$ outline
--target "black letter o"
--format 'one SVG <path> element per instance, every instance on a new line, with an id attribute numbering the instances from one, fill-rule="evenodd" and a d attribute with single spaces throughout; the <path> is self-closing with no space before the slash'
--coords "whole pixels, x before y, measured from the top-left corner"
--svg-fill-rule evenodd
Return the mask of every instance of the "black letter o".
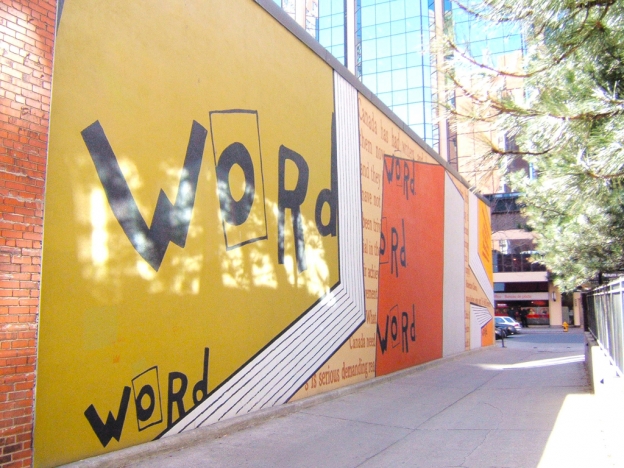
<path id="1" fill-rule="evenodd" d="M 137 417 L 140 421 L 144 422 L 149 420 L 154 412 L 155 406 L 155 397 L 154 390 L 151 385 L 144 385 L 141 389 L 136 399 L 136 407 Z M 144 408 L 142 403 L 144 395 L 150 398 L 150 402 L 147 408 Z"/>
<path id="2" fill-rule="evenodd" d="M 244 223 L 247 219 L 250 213 L 254 198 L 255 192 L 255 180 L 253 162 L 248 151 L 242 143 L 236 142 L 230 145 L 223 151 L 216 167 L 217 179 L 217 187 L 222 215 L 227 223 L 234 226 L 238 226 Z M 235 164 L 239 165 L 243 171 L 245 178 L 245 190 L 243 196 L 238 201 L 233 198 L 229 183 L 229 175 L 232 168 Z"/>

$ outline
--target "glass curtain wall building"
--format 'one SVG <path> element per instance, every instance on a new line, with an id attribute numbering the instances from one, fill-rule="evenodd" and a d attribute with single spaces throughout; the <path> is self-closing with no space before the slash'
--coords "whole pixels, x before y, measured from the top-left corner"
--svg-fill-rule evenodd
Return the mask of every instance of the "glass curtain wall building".
<path id="1" fill-rule="evenodd" d="M 273 0 L 279 6 L 303 27 L 333 55 L 344 65 L 347 66 L 347 4 L 356 0 Z M 305 11 L 305 20 L 303 20 L 302 11 Z"/>
<path id="2" fill-rule="evenodd" d="M 437 30 L 453 31 L 459 48 L 468 50 L 474 58 L 494 66 L 518 60 L 521 55 L 521 36 L 507 27 L 493 27 L 485 25 L 449 0 L 273 0 L 295 19 L 331 53 L 346 66 L 400 118 L 426 142 L 486 194 L 498 191 L 492 179 L 487 186 L 480 187 L 473 162 L 485 150 L 479 143 L 485 134 L 491 136 L 491 129 L 478 127 L 459 127 L 452 120 L 439 122 L 437 101 L 442 84 L 436 72 L 436 59 L 441 58 L 431 48 Z M 453 105 L 462 96 L 452 92 L 444 98 Z M 476 0 L 466 0 L 468 7 Z"/>
<path id="3" fill-rule="evenodd" d="M 318 4 L 316 30 L 307 29 L 327 49 L 347 67 L 390 108 L 482 194 L 489 194 L 493 203 L 492 220 L 494 257 L 495 305 L 497 315 L 512 315 L 519 307 L 529 311 L 529 323 L 561 324 L 561 302 L 550 301 L 553 288 L 543 267 L 531 261 L 535 255 L 534 234 L 521 228 L 524 221 L 515 203 L 519 194 L 508 193 L 497 174 L 496 168 L 484 167 L 483 158 L 489 147 L 487 140 L 511 150 L 515 144 L 513 136 L 501 134 L 492 126 L 482 122 L 457 122 L 451 117 L 436 125 L 437 96 L 444 96 L 445 102 L 461 110 L 464 105 L 470 106 L 470 100 L 457 88 L 442 94 L 445 79 L 435 73 L 436 60 L 447 60 L 451 58 L 436 54 L 430 47 L 436 31 L 453 32 L 457 49 L 466 51 L 473 59 L 487 66 L 515 71 L 520 69 L 523 53 L 522 35 L 513 25 L 493 26 L 479 21 L 472 15 L 449 0 L 316 0 Z M 508 77 L 503 84 L 504 92 L 523 92 L 522 79 Z M 454 71 L 468 82 L 480 71 L 478 66 L 468 65 Z M 532 170 L 523 160 L 509 161 L 507 170 Z M 283 5 L 312 0 L 275 0 Z M 470 10 L 476 5 L 477 0 L 465 0 L 464 4 Z M 513 207 L 501 205 L 501 201 L 512 203 Z M 520 301 L 518 296 L 532 299 Z"/>
<path id="4" fill-rule="evenodd" d="M 433 99 L 434 91 L 432 85 L 435 81 L 434 70 L 430 45 L 432 33 L 435 29 L 434 4 L 428 0 L 356 0 L 356 76 L 422 138 L 431 146 L 437 149 L 438 143 L 438 133 L 434 124 L 435 111 Z"/>
<path id="5" fill-rule="evenodd" d="M 345 0 L 319 0 L 317 28 L 315 38 L 344 65 L 348 66 L 347 60 L 348 54 L 347 38 L 346 9 L 347 5 Z"/>
<path id="6" fill-rule="evenodd" d="M 438 130 L 434 123 L 435 111 L 432 84 L 436 78 L 430 50 L 431 32 L 434 28 L 434 9 L 433 0 L 315 0 L 316 8 L 310 7 L 311 0 L 274 0 L 296 20 L 298 3 L 307 10 L 306 28 L 327 50 L 346 66 L 400 118 L 431 146 L 438 151 Z M 350 20 L 354 25 L 353 38 L 349 38 L 348 26 Z M 312 11 L 317 13 L 317 18 L 310 20 Z M 312 31 L 310 26 L 315 20 L 316 29 Z"/>
<path id="7" fill-rule="evenodd" d="M 319 0 L 272 0 L 303 27 L 305 28 L 307 32 L 318 40 L 318 27 L 317 23 L 318 17 L 318 6 Z"/>
<path id="8" fill-rule="evenodd" d="M 522 64 L 522 37 L 515 24 L 505 23 L 497 25 L 480 21 L 471 13 L 453 4 L 447 4 L 444 15 L 445 31 L 453 31 L 456 48 L 461 52 L 455 52 L 455 56 L 467 55 L 478 64 L 495 69 L 503 69 L 509 72 L 520 71 Z M 463 121 L 455 121 L 451 118 L 449 124 L 449 153 L 454 155 L 453 164 L 463 176 L 482 193 L 489 194 L 505 190 L 498 174 L 498 166 L 494 160 L 484 160 L 483 156 L 490 150 L 490 141 L 502 149 L 513 150 L 515 145 L 513 136 L 501 134 L 487 122 Z M 468 61 L 454 60 L 454 68 L 457 81 L 472 86 L 473 77 L 484 72 L 481 67 Z M 462 89 L 457 88 L 446 97 L 463 114 L 470 114 L 471 99 L 465 96 Z M 523 81 L 519 78 L 509 76 L 497 78 L 495 84 L 506 93 L 523 92 Z M 470 10 L 477 8 L 478 2 L 468 0 L 464 5 Z M 513 162 L 510 160 L 508 170 L 514 171 Z"/>

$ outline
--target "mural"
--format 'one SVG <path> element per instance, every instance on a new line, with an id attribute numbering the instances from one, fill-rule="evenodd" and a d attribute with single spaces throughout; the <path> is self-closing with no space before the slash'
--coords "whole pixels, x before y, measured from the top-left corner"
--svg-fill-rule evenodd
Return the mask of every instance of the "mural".
<path id="1" fill-rule="evenodd" d="M 469 194 L 466 188 L 447 173 L 445 177 L 445 184 L 444 255 L 443 328 L 443 355 L 447 356 L 466 351 L 466 331 L 471 323 L 466 323 L 465 314 L 466 288 L 466 273 L 469 268 L 468 263 L 466 229 L 464 225 L 467 216 L 465 212 L 465 200 Z"/>
<path id="2" fill-rule="evenodd" d="M 493 314 L 494 297 L 493 286 L 491 235 L 490 219 L 485 203 L 472 193 L 468 196 L 469 214 L 469 242 L 469 251 L 468 255 L 470 267 L 467 272 L 466 281 L 466 312 L 469 317 L 470 337 L 467 341 L 467 350 L 493 344 L 495 339 L 494 333 Z"/>
<path id="3" fill-rule="evenodd" d="M 35 435 L 36 464 L 52 465 L 136 444 L 182 429 L 200 413 L 210 421 L 287 400 L 364 320 L 362 285 L 361 267 L 354 272 L 359 281 L 341 281 L 339 252 L 350 256 L 349 247 L 337 245 L 342 230 L 355 239 L 362 231 L 338 220 L 338 150 L 338 134 L 352 134 L 355 167 L 344 171 L 357 179 L 357 134 L 341 127 L 343 109 L 334 107 L 334 71 L 253 2 L 174 2 L 154 8 L 151 2 L 65 1 L 57 37 L 45 222 L 46 257 L 43 266 Z M 241 385 L 257 399 L 229 398 L 214 417 L 206 409 L 225 391 L 231 397 Z M 358 186 L 343 179 L 345 196 L 359 197 Z M 259 393 L 238 377 L 243 372 L 266 392 Z M 236 24 L 258 24 L 257 37 Z M 302 85 L 315 83 L 314 94 L 301 93 Z M 68 437 L 58 444 L 58 426 Z"/>
<path id="4" fill-rule="evenodd" d="M 36 466 L 53 466 L 156 439 L 391 372 L 493 342 L 491 266 L 488 207 L 351 84 L 256 3 L 249 0 L 173 2 L 65 0 L 57 32 L 46 194 L 34 444 Z"/>
<path id="5" fill-rule="evenodd" d="M 371 220 L 380 218 L 380 202 L 375 203 L 370 195 L 371 191 L 379 191 L 381 180 L 376 174 L 381 174 L 380 165 L 375 157 L 361 146 L 362 139 L 358 137 L 358 123 L 361 132 L 366 123 L 364 115 L 361 111 L 361 99 L 354 88 L 338 75 L 334 75 L 336 90 L 335 96 L 337 108 L 346 110 L 342 117 L 346 125 L 351 129 L 350 137 L 356 140 L 338 140 L 353 145 L 348 153 L 351 175 L 356 179 L 350 181 L 349 187 L 358 191 L 350 198 L 341 197 L 341 218 L 346 211 L 354 214 L 352 227 L 359 230 L 359 235 L 348 239 L 341 237 L 351 249 L 349 256 L 343 259 L 341 246 L 341 272 L 344 265 L 349 265 L 350 274 L 365 290 L 360 292 L 360 299 L 365 301 L 365 322 L 333 356 L 316 372 L 291 400 L 295 400 L 375 377 L 376 320 L 378 277 L 376 273 L 378 266 L 378 254 L 374 250 L 379 241 L 379 228 L 375 229 Z M 357 200 L 357 205 L 362 205 L 362 212 L 354 208 L 352 200 Z"/>
<path id="6" fill-rule="evenodd" d="M 383 375 L 397 370 L 442 357 L 443 254 L 444 226 L 444 169 L 438 165 L 419 163 L 394 156 L 384 156 L 384 185 L 380 248 L 380 287 L 378 321 L 377 374 Z"/>

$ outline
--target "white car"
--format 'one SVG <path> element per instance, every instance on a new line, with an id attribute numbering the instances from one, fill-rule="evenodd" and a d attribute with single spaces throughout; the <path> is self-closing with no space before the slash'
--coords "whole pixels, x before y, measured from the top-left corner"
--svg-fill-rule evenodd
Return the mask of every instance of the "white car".
<path id="1" fill-rule="evenodd" d="M 496 315 L 495 320 L 496 325 L 505 325 L 509 326 L 507 327 L 508 329 L 510 325 L 515 331 L 512 333 L 518 333 L 522 328 L 521 324 L 512 318 L 508 316 L 497 316 Z"/>

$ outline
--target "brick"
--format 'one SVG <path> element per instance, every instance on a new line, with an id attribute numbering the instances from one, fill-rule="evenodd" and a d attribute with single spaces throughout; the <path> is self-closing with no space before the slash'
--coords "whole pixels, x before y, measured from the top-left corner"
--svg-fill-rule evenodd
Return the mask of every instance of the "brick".
<path id="1" fill-rule="evenodd" d="M 42 235 L 39 233 L 33 233 L 25 232 L 22 237 L 25 239 L 28 239 L 40 241 L 42 240 Z"/>
<path id="2" fill-rule="evenodd" d="M 39 304 L 38 296 L 38 290 L 35 290 L 37 293 L 35 296 L 33 296 L 33 291 L 25 291 L 28 295 L 29 299 L 20 298 L 19 301 L 19 305 L 22 306 L 38 306 Z M 33 300 L 32 296 L 33 297 L 35 297 Z"/>
<path id="3" fill-rule="evenodd" d="M 22 448 L 22 444 L 20 443 L 18 444 L 10 445 L 3 447 L 2 452 L 4 454 L 8 454 L 20 451 Z"/>
<path id="4" fill-rule="evenodd" d="M 11 453 L 0 453 L 0 466 L 30 466 L 32 459 L 32 415 L 39 293 L 43 212 L 43 190 L 45 182 L 49 122 L 52 55 L 55 27 L 55 0 L 3 0 L 0 4 L 0 46 L 4 50 L 0 59 L 0 366 L 0 404 L 10 403 L 14 405 L 6 411 L 0 409 L 0 448 Z"/>
<path id="5" fill-rule="evenodd" d="M 21 468 L 25 467 L 29 465 L 26 458 L 30 456 L 30 450 L 23 450 L 23 451 L 12 454 L 13 460 L 18 460 L 2 468 Z"/>

